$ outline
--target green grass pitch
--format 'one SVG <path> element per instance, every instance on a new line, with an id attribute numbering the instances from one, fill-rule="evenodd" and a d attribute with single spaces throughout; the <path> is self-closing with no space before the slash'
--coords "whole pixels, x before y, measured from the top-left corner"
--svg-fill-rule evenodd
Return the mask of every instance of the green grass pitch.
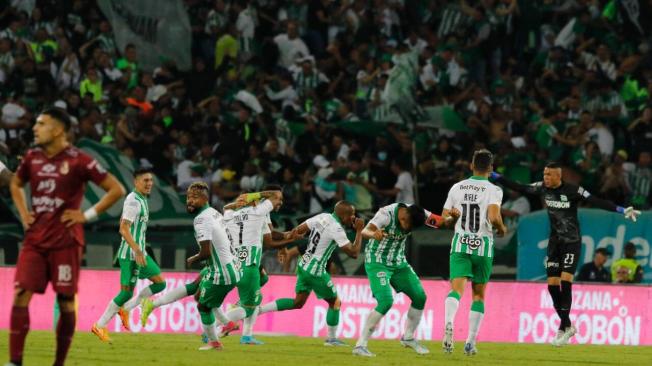
<path id="1" fill-rule="evenodd" d="M 199 335 L 183 334 L 112 334 L 113 345 L 104 344 L 89 332 L 77 332 L 66 365 L 190 365 L 194 366 L 209 365 L 254 365 L 258 366 L 277 365 L 293 366 L 362 365 L 532 365 L 540 366 L 547 365 L 621 365 L 625 363 L 633 365 L 652 365 L 652 347 L 634 346 L 604 346 L 572 345 L 562 348 L 554 348 L 549 345 L 537 345 L 494 343 L 482 343 L 478 345 L 479 353 L 472 357 L 463 356 L 463 343 L 457 343 L 453 355 L 442 354 L 440 342 L 424 342 L 431 351 L 429 355 L 419 356 L 410 349 L 403 348 L 398 341 L 370 340 L 369 348 L 378 355 L 370 359 L 352 356 L 350 347 L 324 347 L 321 339 L 313 338 L 260 336 L 266 345 L 258 346 L 247 346 L 238 344 L 239 334 L 223 339 L 225 348 L 221 351 L 197 351 L 201 344 Z M 25 366 L 52 364 L 54 353 L 54 336 L 53 332 L 31 331 L 28 336 L 24 361 Z M 8 359 L 8 331 L 0 331 L 0 365 Z M 345 340 L 353 346 L 354 340 Z"/>

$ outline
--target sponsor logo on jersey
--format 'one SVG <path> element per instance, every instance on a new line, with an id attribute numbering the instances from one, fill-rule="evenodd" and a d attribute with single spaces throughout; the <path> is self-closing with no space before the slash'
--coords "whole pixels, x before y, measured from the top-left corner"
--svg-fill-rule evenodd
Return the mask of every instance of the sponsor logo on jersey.
<path id="1" fill-rule="evenodd" d="M 57 169 L 55 165 L 50 163 L 46 163 L 48 164 L 43 165 L 39 171 L 37 172 L 37 176 L 58 177 L 59 175 L 60 174 L 56 172 Z"/>
<path id="2" fill-rule="evenodd" d="M 480 237 L 472 236 L 462 236 L 461 240 L 460 240 L 462 244 L 466 244 L 471 250 L 475 250 L 479 248 L 480 247 L 482 243 L 482 239 Z"/>
<path id="3" fill-rule="evenodd" d="M 570 202 L 566 201 L 566 202 L 550 200 L 546 199 L 545 202 L 547 206 L 551 208 L 562 209 L 566 209 L 570 208 L 571 204 Z"/>
<path id="4" fill-rule="evenodd" d="M 567 202 L 568 200 L 566 195 L 560 195 L 560 200 L 564 202 Z"/>
<path id="5" fill-rule="evenodd" d="M 40 181 L 36 189 L 37 192 L 40 192 L 44 194 L 49 194 L 53 192 L 56 188 L 56 181 L 53 179 L 46 179 L 41 181 Z"/>
<path id="6" fill-rule="evenodd" d="M 475 185 L 470 184 L 466 185 L 460 185 L 460 189 L 463 190 L 472 190 L 476 192 L 484 192 L 486 189 L 486 187 Z"/>
<path id="7" fill-rule="evenodd" d="M 61 165 L 59 170 L 60 174 L 64 175 L 68 174 L 69 170 L 69 165 L 67 161 L 64 161 Z"/>

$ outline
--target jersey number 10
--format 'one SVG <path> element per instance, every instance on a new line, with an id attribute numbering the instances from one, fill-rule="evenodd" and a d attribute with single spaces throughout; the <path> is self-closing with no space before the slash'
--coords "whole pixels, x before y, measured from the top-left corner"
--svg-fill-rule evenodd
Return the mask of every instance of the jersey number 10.
<path id="1" fill-rule="evenodd" d="M 480 221 L 480 206 L 477 204 L 462 204 L 461 226 L 464 230 L 472 233 L 476 233 L 479 231 Z"/>

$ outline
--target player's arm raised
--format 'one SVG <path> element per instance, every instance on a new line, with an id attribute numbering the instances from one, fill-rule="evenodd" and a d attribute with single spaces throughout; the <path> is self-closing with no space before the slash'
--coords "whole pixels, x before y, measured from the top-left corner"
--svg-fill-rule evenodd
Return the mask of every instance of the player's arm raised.
<path id="1" fill-rule="evenodd" d="M 132 221 L 122 218 L 120 222 L 119 232 L 134 253 L 136 263 L 140 266 L 145 266 L 146 262 L 144 254 L 141 250 L 138 245 L 135 241 L 131 233 L 131 229 Z"/>
<path id="2" fill-rule="evenodd" d="M 350 257 L 356 259 L 358 256 L 361 250 L 362 236 L 363 238 L 362 232 L 365 226 L 364 219 L 360 218 L 355 218 L 354 220 L 353 226 L 356 231 L 356 235 L 353 243 L 350 242 L 340 248 Z"/>
<path id="3" fill-rule="evenodd" d="M 363 239 L 374 239 L 380 241 L 385 237 L 387 236 L 387 234 L 383 229 L 379 229 L 376 225 L 370 222 L 364 228 L 361 233 Z"/>
<path id="4" fill-rule="evenodd" d="M 280 248 L 284 247 L 288 244 L 302 238 L 309 229 L 307 229 L 307 224 L 305 231 L 299 232 L 298 230 L 301 226 L 301 225 L 293 230 L 286 232 L 281 232 L 273 230 L 272 224 L 268 224 L 269 226 L 269 232 L 263 235 L 263 243 L 264 247 L 269 248 Z"/>
<path id="5" fill-rule="evenodd" d="M 505 178 L 500 174 L 495 172 L 491 172 L 489 178 L 493 181 L 502 185 L 508 188 L 516 191 L 523 194 L 534 195 L 540 194 L 542 192 L 541 188 L 542 186 L 541 182 L 536 182 L 529 185 L 525 185 L 514 182 L 509 180 Z"/>
<path id="6" fill-rule="evenodd" d="M 81 210 L 65 210 L 61 217 L 61 221 L 65 223 L 67 227 L 77 224 L 91 221 L 107 210 L 121 198 L 126 192 L 123 186 L 112 174 L 108 173 L 104 179 L 100 182 L 99 186 L 106 192 L 96 204 L 82 213 Z"/>
<path id="7" fill-rule="evenodd" d="M 28 210 L 26 197 L 23 189 L 24 183 L 22 179 L 18 175 L 14 175 L 10 182 L 10 190 L 13 201 L 15 206 L 18 211 L 24 230 L 28 230 L 30 226 L 35 222 L 34 213 Z"/>
<path id="8" fill-rule="evenodd" d="M 450 209 L 442 209 L 442 215 L 440 216 L 431 213 L 426 219 L 426 225 L 436 228 L 440 228 L 442 227 L 449 228 L 453 228 L 461 214 L 459 210 L 454 207 Z"/>
<path id="9" fill-rule="evenodd" d="M 211 241 L 209 240 L 199 241 L 200 251 L 196 254 L 192 256 L 187 259 L 187 265 L 190 266 L 194 263 L 198 261 L 204 260 L 209 258 L 211 254 L 210 252 L 211 246 Z"/>
<path id="10" fill-rule="evenodd" d="M 584 200 L 592 206 L 598 208 L 609 211 L 616 212 L 623 214 L 625 218 L 636 222 L 638 217 L 641 213 L 641 211 L 635 209 L 631 206 L 626 208 L 618 205 L 608 200 L 602 199 L 594 196 L 587 191 L 583 188 L 579 187 L 577 192 L 580 198 Z"/>

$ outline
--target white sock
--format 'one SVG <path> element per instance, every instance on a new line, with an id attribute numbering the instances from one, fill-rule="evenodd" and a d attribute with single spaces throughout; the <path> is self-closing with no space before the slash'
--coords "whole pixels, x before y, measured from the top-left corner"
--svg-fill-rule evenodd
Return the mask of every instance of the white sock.
<path id="1" fill-rule="evenodd" d="M 355 347 L 367 347 L 368 341 L 369 338 L 374 331 L 375 328 L 384 315 L 374 310 L 369 315 L 361 332 L 360 338 L 358 340 Z"/>
<path id="2" fill-rule="evenodd" d="M 455 316 L 459 306 L 459 300 L 453 297 L 446 297 L 445 302 L 445 324 L 451 323 L 452 325 L 454 322 Z"/>
<path id="3" fill-rule="evenodd" d="M 158 297 L 152 302 L 155 308 L 172 303 L 185 297 L 188 296 L 186 286 L 182 285 L 170 290 Z"/>
<path id="4" fill-rule="evenodd" d="M 214 316 L 215 316 L 217 320 L 221 325 L 225 325 L 229 323 L 229 320 L 220 307 L 217 307 L 213 309 Z"/>
<path id="5" fill-rule="evenodd" d="M 211 324 L 207 325 L 202 323 L 203 331 L 204 329 L 204 334 L 206 334 L 210 342 L 211 341 L 217 341 L 218 339 L 217 330 L 216 332 L 215 321 Z"/>
<path id="6" fill-rule="evenodd" d="M 336 325 L 334 326 L 328 326 L 328 339 L 336 339 L 337 337 L 337 330 L 338 326 Z"/>
<path id="7" fill-rule="evenodd" d="M 242 335 L 245 336 L 252 336 L 253 334 L 253 329 L 259 310 L 260 309 L 256 308 L 253 314 L 243 320 L 243 330 Z"/>
<path id="8" fill-rule="evenodd" d="M 245 309 L 241 307 L 237 307 L 229 311 L 226 315 L 229 321 L 238 321 L 243 319 L 246 317 L 246 313 Z"/>
<path id="9" fill-rule="evenodd" d="M 407 315 L 407 319 L 406 323 L 405 330 L 403 337 L 404 340 L 414 340 L 414 334 L 418 326 L 422 316 L 424 310 L 420 310 L 410 307 Z"/>
<path id="10" fill-rule="evenodd" d="M 484 313 L 474 311 L 470 311 L 469 316 L 469 331 L 466 343 L 475 343 L 484 315 Z"/>
<path id="11" fill-rule="evenodd" d="M 134 308 L 139 305 L 141 300 L 148 297 L 152 296 L 152 292 L 149 286 L 147 287 L 142 289 L 136 297 L 133 297 L 123 305 L 123 308 L 128 311 L 130 311 Z"/>
<path id="12" fill-rule="evenodd" d="M 120 307 L 112 300 L 111 300 L 107 306 L 107 307 L 104 312 L 100 318 L 97 322 L 97 326 L 101 328 L 106 327 L 108 323 L 118 311 Z"/>
<path id="13" fill-rule="evenodd" d="M 273 302 L 270 302 L 261 306 L 260 305 L 260 309 L 259 314 L 276 311 L 278 310 L 277 306 L 276 301 L 271 301 Z"/>

